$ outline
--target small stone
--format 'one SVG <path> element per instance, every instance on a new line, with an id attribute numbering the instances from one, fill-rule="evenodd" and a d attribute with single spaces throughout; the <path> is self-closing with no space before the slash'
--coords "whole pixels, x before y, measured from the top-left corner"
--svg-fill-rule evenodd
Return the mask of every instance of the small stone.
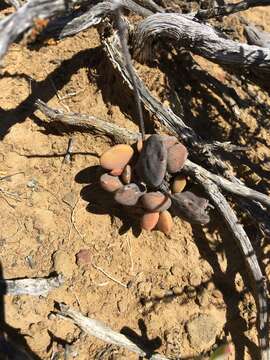
<path id="1" fill-rule="evenodd" d="M 32 179 L 27 182 L 27 187 L 33 190 L 37 190 L 36 189 L 38 186 L 38 181 L 36 179 Z"/>
<path id="2" fill-rule="evenodd" d="M 193 348 L 200 351 L 207 349 L 215 343 L 216 337 L 220 330 L 216 318 L 213 316 L 205 314 L 202 314 L 187 323 L 187 330 L 190 343 Z"/>
<path id="3" fill-rule="evenodd" d="M 179 144 L 174 145 L 168 149 L 167 167 L 167 171 L 170 173 L 175 173 L 179 171 L 183 168 L 185 162 L 188 156 L 188 152 L 186 148 L 183 144 L 177 143 Z"/>
<path id="4" fill-rule="evenodd" d="M 53 262 L 55 271 L 59 274 L 61 273 L 67 278 L 71 278 L 74 270 L 75 268 L 75 262 L 72 256 L 65 252 L 66 251 L 58 250 L 53 255 Z"/>
<path id="5" fill-rule="evenodd" d="M 139 188 L 135 183 L 131 183 L 131 184 L 126 185 L 117 190 L 114 197 L 115 201 L 122 205 L 129 206 L 135 206 L 142 194 L 142 193 Z"/>
<path id="6" fill-rule="evenodd" d="M 171 215 L 167 210 L 162 212 L 161 211 L 159 218 L 156 228 L 163 233 L 168 236 L 171 232 L 173 225 L 173 220 Z"/>
<path id="7" fill-rule="evenodd" d="M 172 288 L 173 293 L 176 295 L 181 295 L 183 293 L 183 289 L 180 287 L 176 286 Z"/>
<path id="8" fill-rule="evenodd" d="M 67 195 L 66 193 L 62 199 L 62 201 L 68 205 L 72 208 L 76 205 L 77 199 L 77 195 L 73 192 L 68 192 Z"/>
<path id="9" fill-rule="evenodd" d="M 153 229 L 156 225 L 158 221 L 159 217 L 159 213 L 157 212 L 153 212 L 151 213 L 147 213 L 142 216 L 141 221 L 141 227 L 144 229 L 149 231 Z"/>
<path id="10" fill-rule="evenodd" d="M 177 175 L 174 179 L 172 186 L 172 192 L 175 193 L 179 193 L 183 191 L 186 186 L 187 180 L 186 182 L 186 177 L 182 175 Z"/>
<path id="11" fill-rule="evenodd" d="M 188 298 L 192 299 L 196 298 L 197 294 L 196 289 L 192 286 L 187 286 L 185 287 L 185 291 L 187 294 Z"/>
<path id="12" fill-rule="evenodd" d="M 134 152 L 131 146 L 126 144 L 120 144 L 112 147 L 103 153 L 100 158 L 100 164 L 104 169 L 111 170 L 115 169 L 124 168 L 132 158 Z"/>
<path id="13" fill-rule="evenodd" d="M 110 175 L 105 173 L 100 178 L 100 184 L 102 188 L 106 191 L 110 192 L 114 192 L 123 187 L 123 185 L 119 178 L 115 176 Z"/>
<path id="14" fill-rule="evenodd" d="M 89 265 L 91 262 L 91 254 L 90 250 L 86 249 L 81 249 L 76 255 L 76 261 L 77 265 Z"/>
<path id="15" fill-rule="evenodd" d="M 150 298 L 157 299 L 163 299 L 166 295 L 166 290 L 162 289 L 153 289 L 151 292 L 150 296 L 152 297 Z"/>
<path id="16" fill-rule="evenodd" d="M 126 165 L 121 175 L 121 178 L 124 184 L 129 184 L 131 180 L 132 170 L 130 165 Z"/>
<path id="17" fill-rule="evenodd" d="M 141 202 L 144 208 L 149 211 L 154 212 L 159 212 L 167 210 L 171 205 L 171 199 L 160 192 L 151 192 L 144 194 L 141 199 Z"/>
<path id="18" fill-rule="evenodd" d="M 203 307 L 207 307 L 209 304 L 209 294 L 206 289 L 203 289 L 201 293 L 198 296 L 198 301 L 199 305 L 201 305 Z"/>
<path id="19" fill-rule="evenodd" d="M 200 269 L 198 268 L 194 268 L 192 272 L 192 273 L 189 274 L 189 281 L 190 285 L 196 287 L 200 285 L 202 281 L 202 273 Z"/>

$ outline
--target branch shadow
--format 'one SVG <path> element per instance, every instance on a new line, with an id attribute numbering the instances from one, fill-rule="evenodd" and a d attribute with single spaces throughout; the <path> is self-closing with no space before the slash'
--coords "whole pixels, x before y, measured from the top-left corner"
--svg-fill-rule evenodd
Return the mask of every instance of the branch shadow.
<path id="1" fill-rule="evenodd" d="M 5 304 L 4 297 L 7 293 L 7 289 L 4 281 L 3 274 L 2 265 L 0 261 L 0 277 L 1 281 L 0 296 L 0 349 L 0 359 L 11 360 L 41 360 L 29 347 L 27 343 L 23 334 L 21 334 L 20 329 L 14 328 L 7 324 L 5 318 Z"/>
<path id="2" fill-rule="evenodd" d="M 120 332 L 124 335 L 131 341 L 138 346 L 141 350 L 145 352 L 147 354 L 143 357 L 139 357 L 139 359 L 141 359 L 145 358 L 149 359 L 154 355 L 156 350 L 160 348 L 162 344 L 161 338 L 160 337 L 156 337 L 152 339 L 150 339 L 147 333 L 147 328 L 143 319 L 139 319 L 138 321 L 138 325 L 141 333 L 141 335 L 137 334 L 135 331 L 128 327 L 123 327 Z"/>
<path id="3" fill-rule="evenodd" d="M 257 345 L 248 339 L 243 333 L 248 330 L 246 322 L 240 315 L 239 304 L 244 293 L 238 292 L 234 283 L 236 274 L 240 273 L 245 284 L 249 283 L 248 275 L 245 270 L 245 265 L 241 254 L 232 237 L 221 224 L 221 219 L 218 215 L 214 222 L 211 223 L 208 230 L 211 234 L 217 229 L 223 240 L 222 244 L 219 244 L 219 252 L 226 254 L 227 264 L 226 271 L 222 271 L 221 267 L 219 263 L 217 253 L 212 250 L 200 226 L 192 226 L 195 241 L 201 256 L 209 263 L 213 270 L 212 280 L 216 287 L 218 289 L 222 292 L 224 301 L 226 306 L 226 322 L 224 330 L 225 334 L 230 333 L 235 347 L 235 359 L 244 359 L 245 348 L 247 348 L 253 360 L 260 360 L 260 351 Z M 249 287 L 246 291 L 252 291 Z"/>
<path id="4" fill-rule="evenodd" d="M 100 55 L 100 47 L 80 51 L 75 54 L 69 59 L 65 60 L 42 81 L 38 81 L 31 79 L 32 89 L 32 93 L 15 108 L 8 110 L 0 109 L 0 115 L 1 119 L 0 126 L 0 139 L 3 139 L 13 125 L 24 122 L 27 117 L 31 117 L 34 122 L 39 120 L 33 115 L 36 110 L 34 103 L 39 98 L 46 102 L 55 96 L 55 89 L 52 85 L 52 79 L 57 90 L 59 90 L 65 86 L 70 80 L 72 75 L 81 68 L 91 66 L 91 59 L 92 59 Z M 25 74 L 18 74 L 12 75 L 4 72 L 3 76 L 28 78 Z M 41 126 L 44 126 L 43 121 Z"/>
<path id="5" fill-rule="evenodd" d="M 106 191 L 101 188 L 99 184 L 99 180 L 104 171 L 100 166 L 91 166 L 80 171 L 75 177 L 75 181 L 80 184 L 86 184 L 81 190 L 80 195 L 82 199 L 88 202 L 87 208 L 85 209 L 91 213 L 100 215 L 109 214 L 112 220 L 115 217 L 119 218 L 122 222 L 122 226 L 119 230 L 119 235 L 124 235 L 130 228 L 135 237 L 139 237 L 142 231 L 139 225 L 138 217 L 139 213 L 136 212 L 136 208 L 132 207 L 124 206 L 119 205 L 113 198 L 113 194 Z"/>

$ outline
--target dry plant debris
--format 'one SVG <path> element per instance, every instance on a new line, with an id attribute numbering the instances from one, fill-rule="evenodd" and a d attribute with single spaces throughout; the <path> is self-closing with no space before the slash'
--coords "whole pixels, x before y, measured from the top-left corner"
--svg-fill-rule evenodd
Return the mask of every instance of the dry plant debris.
<path id="1" fill-rule="evenodd" d="M 245 81 L 246 86 L 256 83 L 260 88 L 269 90 L 270 59 L 269 33 L 259 30 L 251 24 L 244 24 L 249 44 L 231 38 L 216 26 L 220 18 L 257 6 L 269 6 L 269 1 L 247 1 L 191 11 L 187 14 L 173 12 L 164 6 L 166 1 L 141 0 L 97 1 L 89 3 L 82 0 L 30 0 L 26 1 L 7 1 L 14 7 L 14 11 L 0 19 L 0 57 L 5 70 L 5 56 L 12 44 L 25 34 L 21 46 L 34 42 L 41 36 L 51 36 L 59 40 L 79 33 L 93 26 L 97 28 L 103 50 L 102 54 L 122 81 L 133 90 L 140 133 L 94 116 L 55 110 L 31 93 L 28 98 L 28 104 L 34 105 L 46 116 L 50 123 L 57 122 L 76 129 L 108 137 L 116 143 L 102 152 L 98 169 L 97 183 L 113 201 L 122 206 L 132 219 L 140 217 L 140 228 L 147 230 L 156 229 L 169 236 L 173 231 L 172 213 L 193 224 L 205 225 L 211 222 L 208 213 L 209 205 L 218 211 L 240 250 L 247 268 L 257 308 L 257 323 L 260 360 L 270 360 L 269 339 L 269 301 L 267 272 L 262 271 L 262 263 L 258 258 L 238 207 L 254 221 L 262 238 L 269 238 L 269 196 L 262 191 L 255 190 L 249 187 L 233 173 L 227 162 L 222 159 L 231 156 L 231 150 L 239 148 L 227 142 L 206 142 L 191 125 L 187 125 L 183 110 L 184 98 L 180 99 L 180 110 L 177 114 L 157 100 L 134 70 L 129 50 L 137 61 L 149 64 L 155 62 L 168 71 L 165 63 L 171 59 L 190 66 L 191 75 L 196 72 L 211 82 L 212 87 L 227 106 L 232 108 L 233 119 L 242 120 L 235 94 L 225 84 L 216 82 L 208 74 L 204 74 L 196 61 L 196 55 L 220 65 L 231 77 L 232 82 Z M 142 356 L 159 359 L 166 358 L 143 349 L 123 335 L 61 304 L 58 315 L 71 319 L 83 330 L 100 339 L 115 345 L 122 346 Z M 59 277 L 10 280 L 1 280 L 1 286 L 13 294 L 46 294 L 64 283 L 60 274 Z M 211 343 L 212 339 L 219 336 L 217 327 L 213 318 L 209 323 L 213 324 L 213 334 L 205 340 L 211 358 L 217 358 L 231 352 L 227 344 L 216 349 Z M 153 296 L 148 310 L 144 309 L 145 314 L 153 308 L 157 308 L 164 298 L 170 299 L 183 294 L 175 287 L 164 294 Z M 146 134 L 144 120 L 146 109 L 150 114 L 152 127 L 166 127 L 166 134 Z M 133 284 L 120 281 L 92 261 L 92 267 L 128 291 Z M 62 250 L 63 264 L 67 258 L 71 266 L 65 264 L 67 277 L 71 278 L 75 269 L 72 257 Z M 67 153 L 58 155 L 67 159 L 67 164 L 72 165 L 73 141 L 69 140 Z M 191 184 L 196 184 L 204 189 L 205 197 L 199 196 L 190 190 L 182 191 Z M 185 326 L 191 340 L 192 322 L 196 324 L 205 317 L 193 314 L 194 318 Z M 86 241 L 74 223 L 75 202 L 70 219 L 81 241 Z M 254 94 L 248 90 L 248 101 L 253 107 L 257 106 Z M 269 109 L 260 101 L 258 107 L 262 114 L 270 114 Z M 32 192 L 38 190 L 38 185 L 33 178 L 29 183 Z M 4 200 L 12 193 L 1 187 L 1 195 Z M 6 329 L 2 336 L 4 345 L 9 342 Z M 90 257 L 88 252 L 87 263 L 77 261 L 80 267 L 88 265 Z M 195 288 L 189 291 L 191 297 L 197 297 Z M 198 301 L 201 305 L 206 301 L 201 294 Z M 59 202 L 58 196 L 43 188 Z M 15 205 L 7 203 L 11 210 L 17 211 Z M 69 97 L 60 97 L 56 94 L 60 103 Z M 76 303 L 81 307 L 80 300 L 75 292 Z M 103 287 L 108 283 L 98 283 L 97 287 Z M 50 78 L 50 83 L 57 92 L 54 82 Z M 147 296 L 140 301 L 147 305 Z M 177 350 L 176 358 L 181 357 L 181 352 Z M 57 269 L 61 270 L 61 264 L 58 260 Z M 40 224 L 47 221 L 41 216 Z M 212 211 L 211 220 L 217 212 Z M 196 287 L 197 279 L 191 281 Z M 131 12 L 133 16 L 123 18 Z M 124 309 L 118 302 L 118 309 Z M 4 175 L 0 180 L 7 180 Z M 211 18 L 213 22 L 206 23 Z M 68 110 L 68 106 L 61 103 Z"/>

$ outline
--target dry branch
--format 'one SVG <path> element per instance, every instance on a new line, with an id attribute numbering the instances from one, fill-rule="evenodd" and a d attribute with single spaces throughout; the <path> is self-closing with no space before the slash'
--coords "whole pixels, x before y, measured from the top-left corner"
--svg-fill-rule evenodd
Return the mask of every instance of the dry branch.
<path id="1" fill-rule="evenodd" d="M 28 29 L 33 26 L 36 19 L 46 19 L 51 18 L 62 13 L 67 12 L 75 5 L 85 2 L 87 0 L 29 0 L 14 13 L 8 16 L 0 21 L 0 59 L 4 56 L 10 44 L 12 43 L 22 34 Z"/>
<path id="2" fill-rule="evenodd" d="M 63 111 L 53 109 L 49 107 L 43 102 L 41 100 L 37 100 L 35 104 L 39 110 L 47 116 L 51 120 L 59 122 L 69 126 L 77 127 L 84 130 L 98 134 L 109 136 L 113 137 L 117 142 L 124 142 L 127 140 L 133 143 L 138 140 L 139 134 L 138 135 L 118 126 L 119 125 L 109 123 L 98 118 L 93 116 L 79 114 L 77 113 L 71 113 L 67 114 L 62 112 Z"/>
<path id="3" fill-rule="evenodd" d="M 260 46 L 267 48 L 270 48 L 270 33 L 268 32 L 263 31 L 259 30 L 256 26 L 252 25 L 247 25 L 249 26 L 245 26 L 245 33 L 248 41 L 251 45 L 255 45 Z"/>
<path id="4" fill-rule="evenodd" d="M 252 8 L 258 6 L 266 6 L 270 5 L 270 1 L 268 0 L 245 0 L 238 3 L 230 3 L 223 6 L 217 7 L 212 8 L 204 10 L 199 10 L 197 14 L 196 15 L 197 18 L 203 20 L 209 19 L 214 17 L 218 17 L 230 15 L 238 12 L 248 10 L 246 9 Z"/>
<path id="5" fill-rule="evenodd" d="M 8 280 L 0 279 L 0 291 L 2 294 L 15 295 L 30 295 L 37 296 L 41 295 L 45 296 L 51 291 L 56 288 L 60 287 L 64 282 L 62 275 L 52 277 L 48 278 L 36 278 L 14 279 Z"/>
<path id="6" fill-rule="evenodd" d="M 261 360 L 269 360 L 270 356 L 269 350 L 268 331 L 268 302 L 265 281 L 253 248 L 251 243 L 243 227 L 239 222 L 233 210 L 228 203 L 226 199 L 219 190 L 218 186 L 229 192 L 233 193 L 242 197 L 250 199 L 259 198 L 269 205 L 269 199 L 266 195 L 259 193 L 244 186 L 233 183 L 222 177 L 214 174 L 206 170 L 200 166 L 188 160 L 187 160 L 183 170 L 188 173 L 192 178 L 203 186 L 209 197 L 214 203 L 224 219 L 230 231 L 233 235 L 239 248 L 244 256 L 250 276 L 251 277 L 257 303 L 258 315 L 258 323 L 260 343 L 262 353 Z M 71 116 L 73 119 L 72 125 L 91 131 L 92 128 L 96 131 L 99 126 L 103 127 L 99 130 L 103 133 L 111 137 L 115 134 L 119 134 L 119 127 L 113 124 L 108 127 L 105 122 L 98 119 L 98 125 L 92 125 L 96 118 L 83 115 L 73 114 L 69 114 L 65 122 L 66 116 L 63 112 L 60 117 L 58 110 L 54 116 L 55 110 L 49 108 L 46 110 L 47 106 L 39 100 L 36 104 L 38 108 L 48 116 L 52 116 L 52 120 L 58 120 L 66 124 L 70 124 L 69 120 Z M 139 133 L 133 134 L 129 131 L 123 128 L 121 130 L 121 137 L 117 136 L 115 139 L 116 142 L 122 141 L 125 136 L 125 142 L 131 142 L 140 137 Z M 116 132 L 113 128 L 117 128 Z M 88 122 L 87 118 L 91 119 Z"/>
<path id="7" fill-rule="evenodd" d="M 183 47 L 195 54 L 200 55 L 218 64 L 239 68 L 249 68 L 250 70 L 259 72 L 263 74 L 270 74 L 270 49 L 236 42 L 226 38 L 220 33 L 210 26 L 199 22 L 186 16 L 178 14 L 170 13 L 165 14 L 159 13 L 150 16 L 139 23 L 134 33 L 133 45 L 135 57 L 144 61 L 152 58 L 153 46 L 153 42 L 162 38 L 172 40 L 177 48 Z"/>
<path id="8" fill-rule="evenodd" d="M 120 333 L 116 332 L 104 324 L 100 321 L 86 317 L 79 312 L 74 310 L 70 308 L 64 304 L 59 304 L 61 310 L 56 314 L 66 319 L 70 319 L 79 327 L 85 332 L 105 342 L 119 346 L 124 348 L 141 356 L 145 356 L 149 355 L 146 349 L 141 348 L 128 339 L 126 336 Z M 150 357 L 150 360 L 169 360 L 163 356 L 158 354 L 155 354 Z"/>
<path id="9" fill-rule="evenodd" d="M 79 32 L 87 29 L 98 24 L 115 9 L 115 4 L 111 1 L 103 1 L 99 3 L 92 6 L 86 11 L 72 19 L 67 21 L 67 23 L 63 26 L 61 26 L 61 19 L 57 20 L 55 24 L 50 28 L 48 30 L 49 33 L 53 33 L 56 29 L 62 27 L 58 34 L 58 37 L 61 38 L 79 33 Z M 124 8 L 128 10 L 138 14 L 144 17 L 150 16 L 153 12 L 139 5 L 131 0 L 119 0 L 120 5 Z"/>
<path id="10" fill-rule="evenodd" d="M 22 6 L 22 4 L 21 0 L 6 0 L 6 2 L 12 6 L 17 10 L 18 9 Z"/>

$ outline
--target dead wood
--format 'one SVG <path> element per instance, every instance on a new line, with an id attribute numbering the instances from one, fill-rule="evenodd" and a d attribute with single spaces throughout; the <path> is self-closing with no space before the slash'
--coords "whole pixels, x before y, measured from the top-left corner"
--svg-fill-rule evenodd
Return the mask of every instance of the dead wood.
<path id="1" fill-rule="evenodd" d="M 221 65 L 226 65 L 233 69 L 248 68 L 253 71 L 263 74 L 270 74 L 270 49 L 248 44 L 240 43 L 230 40 L 210 26 L 205 24 L 200 23 L 190 17 L 179 14 L 171 13 L 164 14 L 154 14 L 141 21 L 136 28 L 134 32 L 133 44 L 135 57 L 143 61 L 153 58 L 154 42 L 158 39 L 172 40 L 177 49 L 182 47 L 194 53 Z"/>
<path id="2" fill-rule="evenodd" d="M 64 304 L 59 304 L 61 310 L 56 313 L 60 317 L 70 320 L 83 330 L 85 332 L 105 342 L 119 346 L 124 348 L 132 352 L 144 357 L 150 355 L 149 359 L 152 360 L 169 360 L 162 355 L 156 354 L 152 355 L 147 351 L 148 350 L 138 346 L 130 340 L 124 335 L 113 330 L 109 327 L 101 322 L 101 321 L 89 318 L 77 311 L 72 309 Z"/>
<path id="3" fill-rule="evenodd" d="M 66 24 L 62 25 L 62 20 L 60 19 L 55 21 L 55 22 L 52 26 L 48 28 L 48 33 L 53 35 L 57 29 L 59 31 L 57 36 L 60 38 L 73 35 L 79 32 L 96 25 L 100 23 L 104 18 L 113 12 L 115 8 L 115 4 L 111 1 L 103 1 L 99 3 L 94 5 L 93 5 L 86 11 L 71 19 L 67 19 Z M 150 16 L 153 12 L 131 0 L 119 0 L 120 6 L 130 11 L 138 14 L 144 17 Z"/>
<path id="4" fill-rule="evenodd" d="M 258 325 L 262 360 L 269 360 L 270 356 L 268 334 L 268 302 L 266 284 L 252 245 L 242 225 L 237 218 L 236 214 L 220 191 L 219 187 L 229 192 L 247 199 L 263 199 L 263 204 L 269 206 L 269 197 L 254 190 L 250 189 L 243 185 L 236 184 L 220 176 L 214 174 L 187 159 L 183 170 L 187 173 L 204 188 L 208 196 L 212 201 L 222 216 L 228 228 L 233 235 L 243 255 L 251 278 L 257 304 L 258 314 Z M 70 125 L 74 125 L 91 131 L 93 128 L 96 131 L 99 126 L 103 126 L 100 130 L 103 134 L 107 134 L 110 137 L 114 137 L 114 133 L 119 134 L 119 127 L 113 124 L 107 127 L 106 122 L 98 120 L 98 125 L 93 126 L 94 118 L 88 116 L 90 120 L 88 124 L 87 115 L 71 114 L 66 115 L 50 108 L 39 100 L 36 104 L 38 108 L 53 120 L 57 120 Z M 121 137 L 117 136 L 114 140 L 117 142 L 125 137 L 125 142 L 131 142 L 141 136 L 138 132 L 134 134 L 123 128 L 121 130 Z M 70 124 L 69 118 L 73 118 L 72 124 Z M 114 126 L 117 129 L 115 133 Z"/>
<path id="5" fill-rule="evenodd" d="M 251 25 L 245 26 L 245 34 L 249 43 L 249 44 L 253 45 L 262 46 L 260 47 L 270 48 L 270 33 L 260 30 L 255 26 L 250 24 Z"/>
<path id="6" fill-rule="evenodd" d="M 49 19 L 54 17 L 65 12 L 69 12 L 73 6 L 80 4 L 87 0 L 29 0 L 14 13 L 6 17 L 0 21 L 0 60 L 4 56 L 7 51 L 10 44 L 14 42 L 18 37 L 35 24 L 35 20 L 40 19 Z"/>
<path id="7" fill-rule="evenodd" d="M 12 6 L 17 10 L 22 6 L 22 4 L 21 0 L 5 0 L 6 2 Z"/>
<path id="8" fill-rule="evenodd" d="M 36 278 L 14 279 L 7 280 L 3 279 L 0 279 L 0 292 L 5 295 L 27 295 L 38 296 L 40 295 L 45 296 L 51 291 L 56 288 L 60 287 L 64 282 L 62 275 L 46 278 Z"/>
<path id="9" fill-rule="evenodd" d="M 245 0 L 238 3 L 229 3 L 223 6 L 215 7 L 204 10 L 199 10 L 196 15 L 197 18 L 203 20 L 209 19 L 211 18 L 225 16 L 233 14 L 242 11 L 244 11 L 257 6 L 268 6 L 270 5 L 270 1 L 268 0 Z"/>

